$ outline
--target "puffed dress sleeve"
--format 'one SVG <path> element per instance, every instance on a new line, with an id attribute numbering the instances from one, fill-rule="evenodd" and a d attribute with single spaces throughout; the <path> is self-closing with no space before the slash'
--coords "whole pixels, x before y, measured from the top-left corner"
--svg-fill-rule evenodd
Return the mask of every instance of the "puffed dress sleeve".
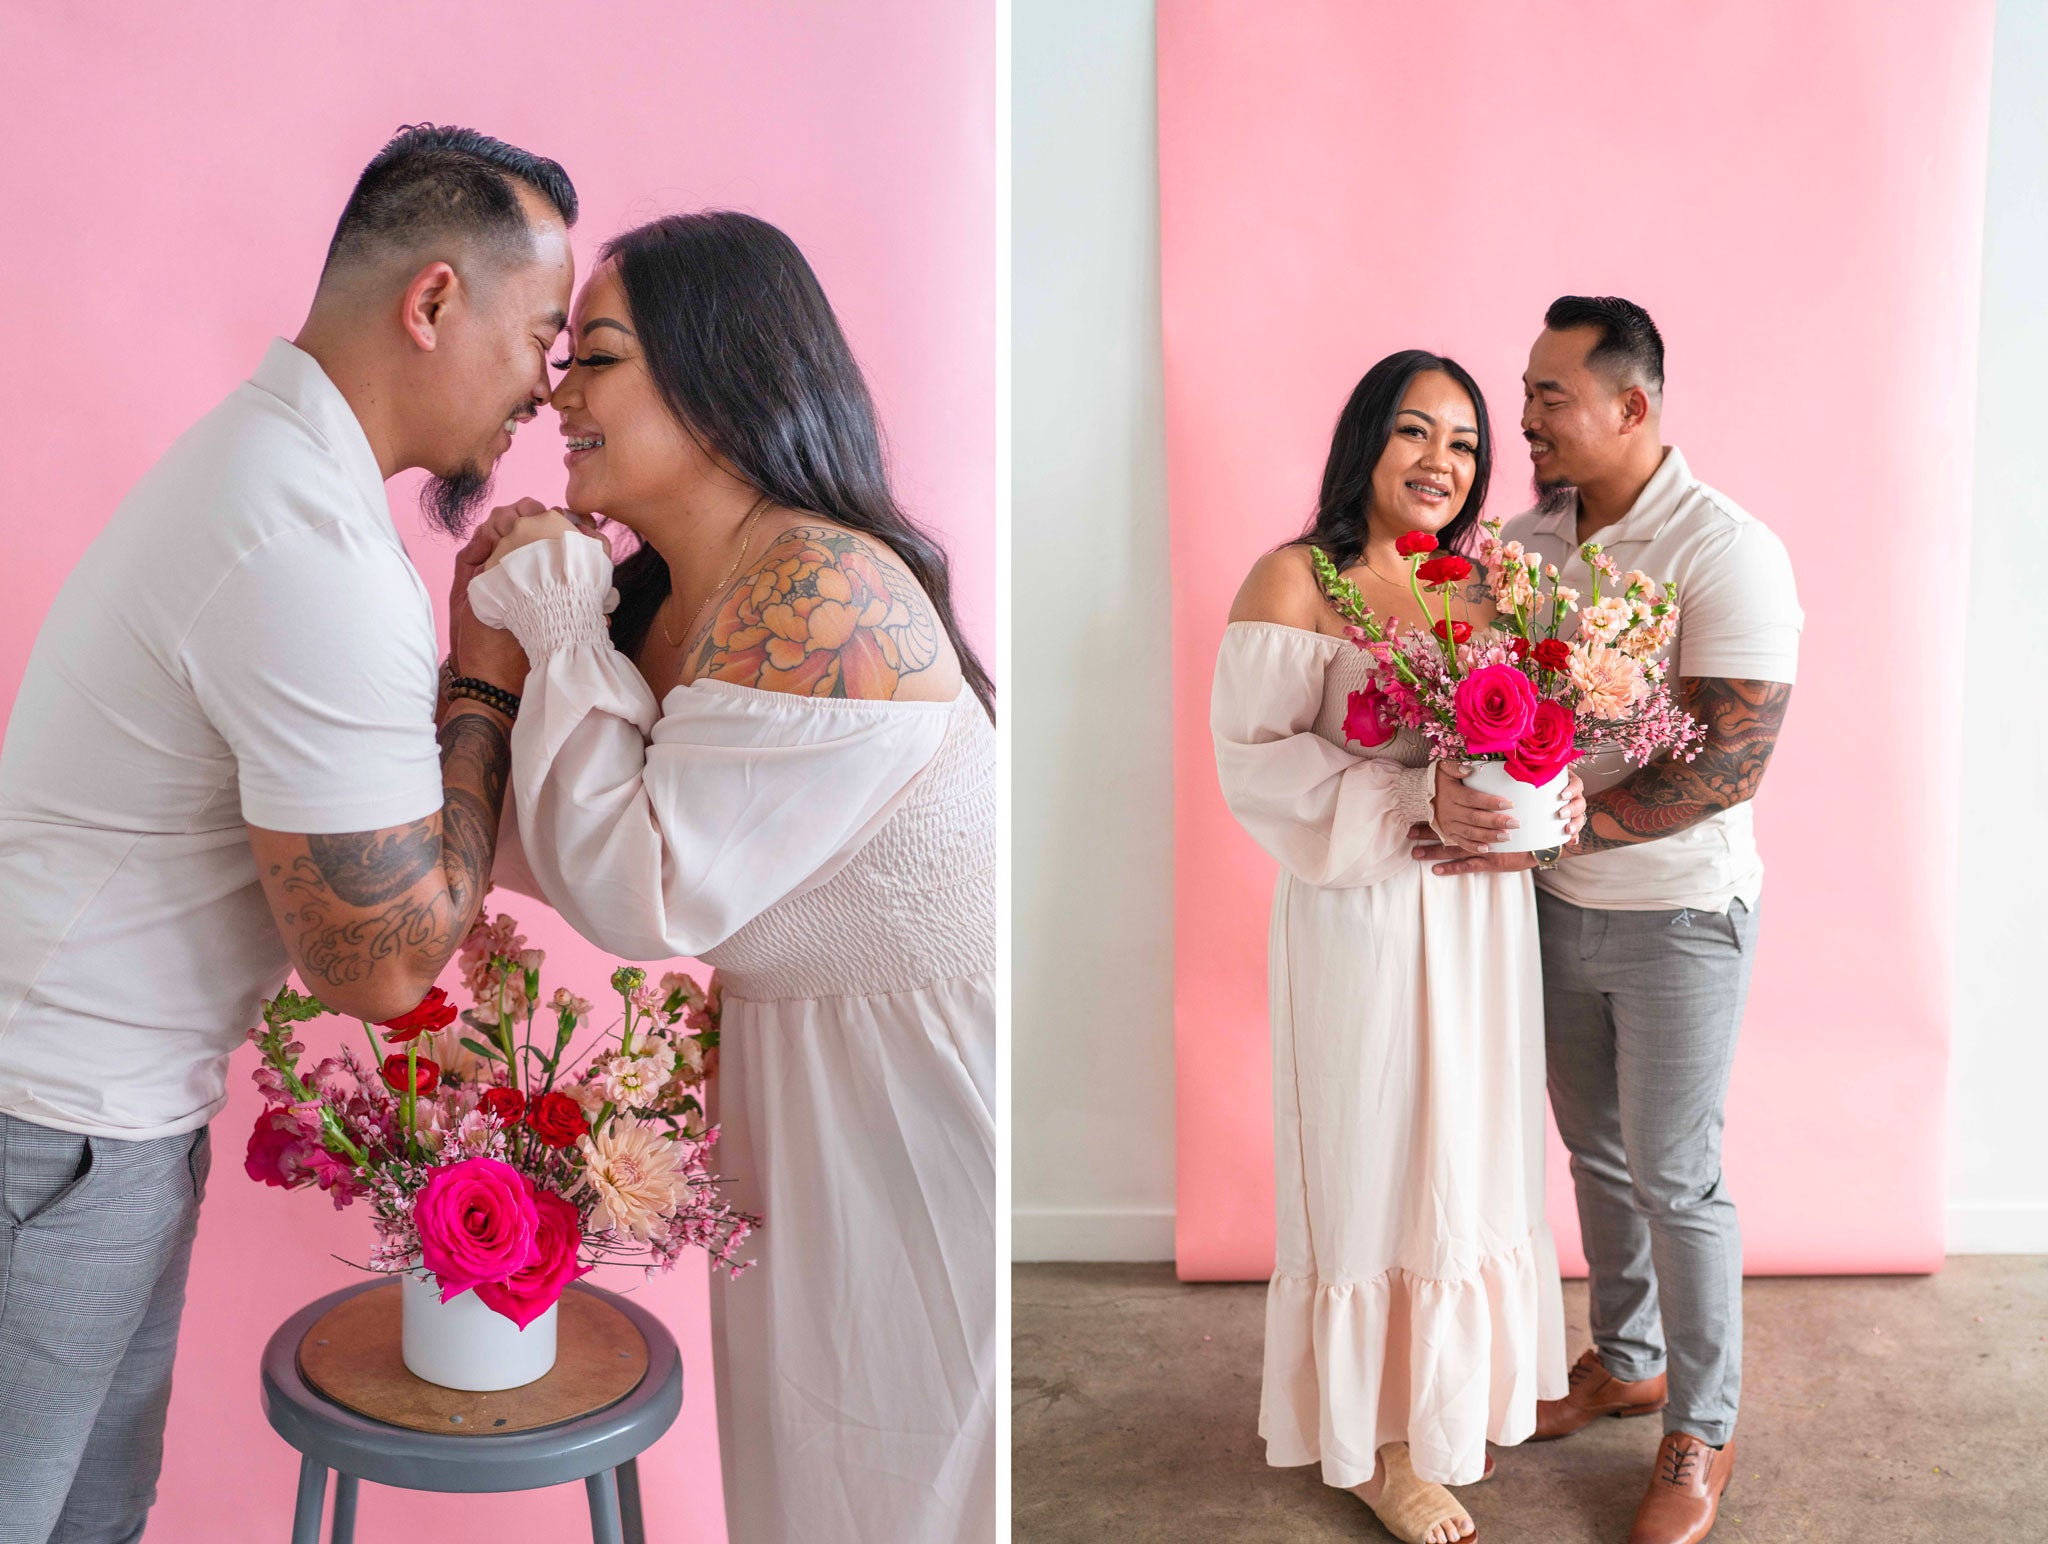
<path id="1" fill-rule="evenodd" d="M 521 547 L 471 583 L 469 598 L 478 619 L 513 632 L 529 655 L 530 669 L 512 736 L 513 788 L 522 856 L 545 897 L 582 935 L 614 955 L 644 961 L 702 954 L 778 902 L 831 877 L 875 831 L 937 752 L 954 707 L 949 703 L 806 698 L 713 680 L 676 688 L 659 704 L 637 668 L 610 643 L 605 617 L 615 599 L 609 550 L 595 538 L 569 533 Z"/>
<path id="2" fill-rule="evenodd" d="M 1409 829 L 1432 818 L 1432 766 L 1409 767 L 1390 757 L 1360 757 L 1314 732 L 1322 704 L 1325 672 L 1334 650 L 1353 648 L 1347 640 L 1276 624 L 1238 621 L 1226 629 L 1213 682 L 1211 723 L 1221 787 L 1231 811 L 1260 846 L 1300 881 L 1327 888 L 1368 887 L 1414 865 Z"/>

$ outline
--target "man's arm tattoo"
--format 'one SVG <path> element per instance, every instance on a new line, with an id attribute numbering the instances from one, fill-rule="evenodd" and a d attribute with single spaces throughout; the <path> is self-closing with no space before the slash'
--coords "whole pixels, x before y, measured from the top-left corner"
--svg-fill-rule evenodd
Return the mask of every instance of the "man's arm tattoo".
<path id="1" fill-rule="evenodd" d="M 1630 846 L 1672 835 L 1752 797 L 1761 781 L 1783 723 L 1792 691 L 1788 683 L 1688 677 L 1678 682 L 1682 705 L 1706 726 L 1706 737 L 1693 761 L 1670 759 L 1650 763 L 1623 782 L 1588 798 L 1587 824 L 1572 852 L 1580 854 Z"/>
<path id="2" fill-rule="evenodd" d="M 451 908 L 466 928 L 481 901 L 493 863 L 510 766 L 509 736 L 502 722 L 490 711 L 465 709 L 451 713 L 438 732 L 444 788 L 442 856 Z"/>
<path id="3" fill-rule="evenodd" d="M 270 872 L 289 904 L 284 923 L 298 930 L 297 956 L 307 972 L 332 988 L 362 982 L 388 962 L 407 957 L 437 972 L 469 929 L 488 883 L 509 776 L 510 748 L 506 729 L 495 715 L 463 704 L 450 713 L 438 732 L 445 802 L 440 814 L 399 827 L 365 832 L 309 835 L 306 853 Z"/>

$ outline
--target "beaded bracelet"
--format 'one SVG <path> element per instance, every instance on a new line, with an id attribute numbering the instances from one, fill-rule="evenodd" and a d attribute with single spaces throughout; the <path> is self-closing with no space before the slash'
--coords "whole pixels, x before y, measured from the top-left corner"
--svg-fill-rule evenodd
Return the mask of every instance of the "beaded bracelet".
<path id="1" fill-rule="evenodd" d="M 451 697 L 467 697 L 499 711 L 512 719 L 516 719 L 521 701 L 518 695 L 476 678 L 456 677 L 449 681 L 448 692 Z"/>

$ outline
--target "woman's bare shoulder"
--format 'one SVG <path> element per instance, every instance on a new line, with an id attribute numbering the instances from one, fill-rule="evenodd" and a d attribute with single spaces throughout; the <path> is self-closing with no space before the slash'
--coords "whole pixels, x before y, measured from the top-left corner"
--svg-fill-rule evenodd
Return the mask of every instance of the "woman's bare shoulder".
<path id="1" fill-rule="evenodd" d="M 1267 622 L 1314 631 L 1322 630 L 1323 619 L 1329 614 L 1307 545 L 1291 544 L 1263 555 L 1254 565 L 1237 594 L 1228 617 L 1230 622 Z"/>
<path id="2" fill-rule="evenodd" d="M 902 701 L 950 701 L 962 687 L 958 660 L 928 595 L 901 560 L 883 541 L 808 515 L 779 533 L 729 589 L 691 658 L 693 680 L 711 679 L 803 696 Z"/>

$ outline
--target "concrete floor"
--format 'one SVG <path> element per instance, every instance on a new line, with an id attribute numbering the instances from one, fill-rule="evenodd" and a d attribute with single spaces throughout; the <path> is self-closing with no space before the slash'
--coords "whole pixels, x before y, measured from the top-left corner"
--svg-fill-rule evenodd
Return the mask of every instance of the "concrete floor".
<path id="1" fill-rule="evenodd" d="M 1934 1278 L 1751 1279 L 1746 1288 L 1745 1386 L 1737 1474 L 1713 1537 L 1716 1544 L 1884 1544 L 1963 1539 L 2048 1544 L 2048 1257 L 1956 1257 Z M 1256 1434 L 1263 1286 L 1177 1283 L 1170 1265 L 1020 1265 L 1013 1273 L 1013 1538 L 1020 1544 L 1264 1544 L 1389 1538 L 1355 1497 L 1320 1483 L 1316 1468 L 1268 1469 Z M 1486 1543 L 1623 1544 L 1662 1432 L 1659 1419 L 1606 1420 L 1563 1442 L 1497 1450 L 1496 1480 L 1459 1492 Z M 1571 1354 L 1588 1344 L 1584 1282 L 1565 1283 Z"/>

